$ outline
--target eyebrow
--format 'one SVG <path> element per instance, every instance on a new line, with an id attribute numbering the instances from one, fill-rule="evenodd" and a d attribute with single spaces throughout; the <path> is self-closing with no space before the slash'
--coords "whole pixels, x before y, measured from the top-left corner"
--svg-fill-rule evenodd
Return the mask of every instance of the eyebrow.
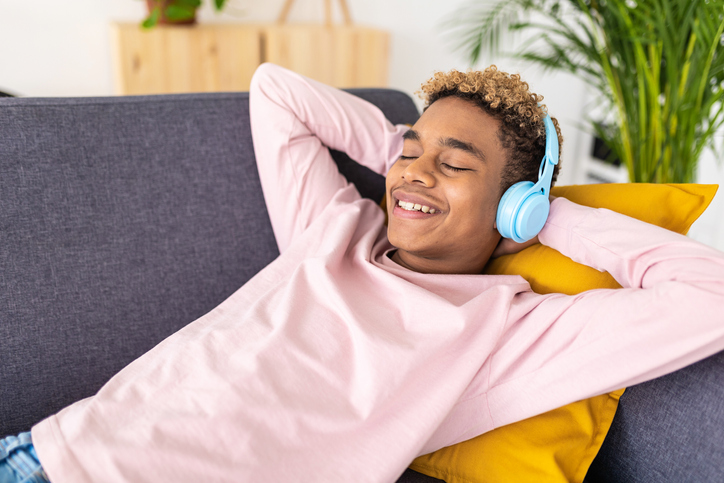
<path id="1" fill-rule="evenodd" d="M 461 150 L 475 156 L 483 162 L 487 162 L 486 158 L 483 152 L 471 144 L 467 142 L 455 138 L 448 137 L 440 139 L 439 144 L 444 147 Z M 420 137 L 418 132 L 412 129 L 410 129 L 403 134 L 403 139 L 420 142 Z"/>
<path id="2" fill-rule="evenodd" d="M 419 135 L 416 130 L 410 129 L 403 134 L 403 138 L 404 140 L 408 140 L 419 141 L 420 139 Z"/>

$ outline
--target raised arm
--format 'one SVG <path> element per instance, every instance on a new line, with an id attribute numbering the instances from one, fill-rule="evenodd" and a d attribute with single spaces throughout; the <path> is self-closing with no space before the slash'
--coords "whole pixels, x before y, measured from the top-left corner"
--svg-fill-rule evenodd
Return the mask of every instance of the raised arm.
<path id="1" fill-rule="evenodd" d="M 638 383 L 672 372 L 724 349 L 724 254 L 677 234 L 607 210 L 597 210 L 580 206 L 563 199 L 556 199 L 552 205 L 550 218 L 540 235 L 540 242 L 552 247 L 576 261 L 610 273 L 625 288 L 617 290 L 595 290 L 575 296 L 555 295 L 540 303 L 539 296 L 533 294 L 521 295 L 529 301 L 523 305 L 524 312 L 506 326 L 500 343 L 491 360 L 488 399 L 492 415 L 497 425 L 507 424 L 563 405 L 570 402 Z"/>
<path id="2" fill-rule="evenodd" d="M 346 152 L 351 158 L 376 172 L 385 175 L 402 150 L 402 135 L 407 127 L 392 125 L 377 107 L 355 96 L 304 77 L 272 64 L 264 64 L 256 70 L 250 89 L 250 118 L 256 159 L 266 203 L 280 252 L 285 250 L 296 236 L 301 234 L 321 212 L 337 192 L 349 184 L 339 172 L 327 148 Z"/>

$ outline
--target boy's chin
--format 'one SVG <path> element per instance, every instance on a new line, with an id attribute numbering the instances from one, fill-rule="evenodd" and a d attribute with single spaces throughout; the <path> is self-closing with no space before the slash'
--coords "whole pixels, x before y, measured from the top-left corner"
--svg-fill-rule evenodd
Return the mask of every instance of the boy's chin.
<path id="1" fill-rule="evenodd" d="M 388 228 L 388 240 L 392 246 L 398 250 L 406 252 L 413 252 L 417 251 L 414 243 L 412 243 L 408 240 L 402 237 L 395 236 L 395 234 L 390 232 Z"/>

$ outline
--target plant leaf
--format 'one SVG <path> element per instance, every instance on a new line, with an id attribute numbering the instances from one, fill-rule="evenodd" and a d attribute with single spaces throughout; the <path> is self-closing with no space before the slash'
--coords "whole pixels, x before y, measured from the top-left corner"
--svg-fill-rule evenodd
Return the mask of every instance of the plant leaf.
<path id="1" fill-rule="evenodd" d="M 153 8 L 149 15 L 141 24 L 144 29 L 149 29 L 157 25 L 160 18 L 161 11 L 159 6 Z"/>
<path id="2" fill-rule="evenodd" d="M 456 42 L 455 50 L 466 52 L 471 63 L 477 62 L 485 46 L 490 54 L 494 54 L 498 52 L 502 36 L 508 25 L 521 18 L 527 13 L 529 7 L 533 2 L 529 0 L 500 0 L 496 2 L 477 2 L 469 3 L 467 7 L 460 8 L 449 18 L 443 22 L 443 26 L 448 29 L 450 36 L 463 39 Z"/>

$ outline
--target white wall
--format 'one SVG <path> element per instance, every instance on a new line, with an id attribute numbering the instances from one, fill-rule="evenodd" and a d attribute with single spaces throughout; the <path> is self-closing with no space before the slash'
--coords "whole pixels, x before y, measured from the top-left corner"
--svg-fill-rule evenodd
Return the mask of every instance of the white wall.
<path id="1" fill-rule="evenodd" d="M 137 0 L 0 0 L 0 89 L 25 96 L 106 96 L 114 93 L 109 26 L 112 21 L 140 21 L 144 16 L 145 2 Z M 464 69 L 468 67 L 466 60 L 454 52 L 442 34 L 441 21 L 469 0 L 347 0 L 355 22 L 388 30 L 392 35 L 392 44 L 389 85 L 412 94 L 435 70 Z M 591 137 L 578 130 L 590 99 L 581 81 L 569 75 L 543 73 L 538 69 L 503 59 L 484 58 L 480 65 L 495 63 L 503 70 L 520 73 L 534 92 L 543 94 L 550 111 L 560 121 L 565 139 L 560 184 L 570 184 L 580 178 L 575 161 L 587 154 Z M 230 0 L 230 5 L 223 14 L 215 14 L 207 1 L 199 16 L 202 22 L 232 21 L 255 22 L 270 22 L 275 20 L 285 0 Z M 724 231 L 721 227 L 724 216 L 724 194 L 719 194 L 712 206 L 692 230 L 692 237 L 724 249 Z M 297 0 L 290 14 L 290 21 L 300 22 L 323 21 L 323 0 Z M 701 163 L 699 182 L 721 183 L 724 178 L 724 168 L 709 157 Z"/>
<path id="2" fill-rule="evenodd" d="M 689 234 L 690 237 L 724 251 L 724 164 L 720 159 L 718 163 L 713 153 L 710 151 L 703 155 L 698 167 L 697 182 L 711 184 L 718 184 L 720 187 L 718 192 L 708 209 L 702 215 L 692 227 Z M 720 136 L 717 143 L 721 146 L 723 143 Z"/>

